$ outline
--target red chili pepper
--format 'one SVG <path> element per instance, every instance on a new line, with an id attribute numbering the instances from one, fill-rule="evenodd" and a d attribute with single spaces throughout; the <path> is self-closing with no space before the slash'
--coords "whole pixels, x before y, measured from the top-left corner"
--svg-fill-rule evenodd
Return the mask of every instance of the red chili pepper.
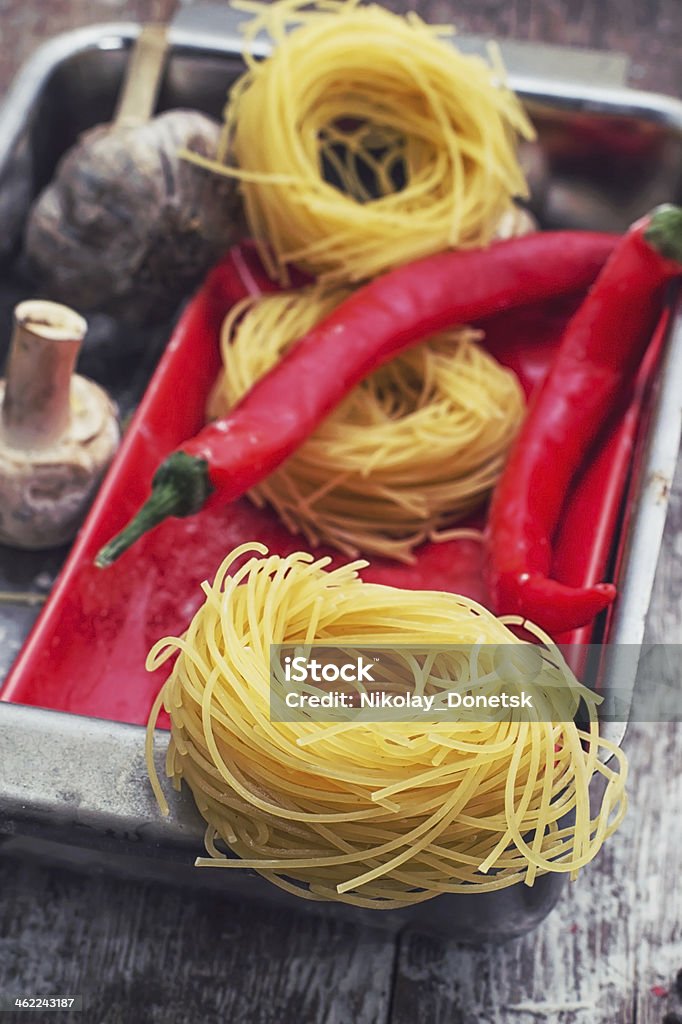
<path id="1" fill-rule="evenodd" d="M 154 476 L 150 498 L 129 525 L 100 551 L 95 562 L 101 567 L 109 565 L 148 530 L 168 516 L 189 516 L 203 507 L 233 501 L 271 473 L 307 439 L 330 412 L 360 381 L 405 349 L 446 328 L 561 295 L 582 291 L 593 281 L 615 244 L 613 236 L 584 231 L 534 234 L 497 243 L 487 249 L 441 253 L 401 267 L 362 287 L 301 339 L 273 370 L 263 377 L 225 418 L 210 424 L 161 463 Z"/>
<path id="2" fill-rule="evenodd" d="M 618 244 L 581 307 L 568 324 L 548 376 L 535 397 L 494 493 L 488 527 L 494 608 L 497 614 L 519 614 L 554 635 L 585 625 L 614 600 L 617 589 L 609 582 L 575 589 L 548 578 L 552 557 L 551 542 L 571 483 L 598 434 L 635 379 L 636 372 L 661 314 L 669 281 L 682 274 L 682 208 L 661 207 L 634 225 Z"/>

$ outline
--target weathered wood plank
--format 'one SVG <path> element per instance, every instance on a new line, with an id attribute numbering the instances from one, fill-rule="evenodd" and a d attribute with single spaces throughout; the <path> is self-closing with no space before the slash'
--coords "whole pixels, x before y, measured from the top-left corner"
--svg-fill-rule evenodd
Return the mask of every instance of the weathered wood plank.
<path id="1" fill-rule="evenodd" d="M 177 888 L 118 881 L 106 877 L 86 878 L 67 872 L 0 858 L 0 994 L 84 994 L 85 1014 L 69 1014 L 77 1024 L 156 1024 L 210 1024 L 227 1021 L 263 1024 L 380 1024 L 387 1020 L 394 958 L 393 941 L 382 931 L 231 903 L 213 894 L 186 893 Z M 23 1024 L 29 1024 L 29 1014 L 21 1014 Z"/>
<path id="2" fill-rule="evenodd" d="M 0 861 L 0 990 L 82 991 L 90 995 L 89 1012 L 73 1019 L 101 1024 L 229 1020 L 251 1024 L 382 1024 L 391 1009 L 393 1024 L 659 1024 L 666 1010 L 676 1008 L 673 997 L 661 996 L 682 964 L 682 832 L 682 726 L 631 726 L 626 745 L 632 765 L 631 810 L 622 830 L 578 881 L 558 909 L 534 935 L 496 949 L 466 950 L 447 942 L 411 936 L 401 941 L 395 988 L 390 999 L 393 945 L 384 933 L 279 914 L 167 888 L 77 877 L 71 873 Z M 427 0 L 397 0 L 395 8 L 416 7 L 428 20 L 456 21 L 461 31 L 623 50 L 632 57 L 632 84 L 676 94 L 682 91 L 682 7 L 679 0 Z M 114 20 L 150 20 L 168 16 L 174 0 L 1 0 L 0 90 L 4 90 L 21 62 L 46 37 L 77 25 Z M 679 472 L 650 617 L 649 640 L 660 641 L 680 633 L 682 621 L 682 476 Z"/>
<path id="3" fill-rule="evenodd" d="M 682 960 L 682 724 L 632 723 L 624 744 L 630 763 L 630 809 L 622 827 L 601 852 L 597 861 L 586 869 L 548 920 L 531 936 L 504 945 L 473 950 L 419 936 L 406 936 L 401 940 L 394 994 L 392 1024 L 409 1024 L 420 1019 L 435 1024 L 651 1024 L 660 1024 L 665 1012 L 682 1009 L 671 988 Z M 682 642 L 682 458 L 678 465 L 648 622 L 647 638 L 650 643 Z"/>
<path id="4" fill-rule="evenodd" d="M 682 895 L 679 884 L 682 873 L 682 844 L 680 840 L 682 813 L 682 787 L 672 782 L 682 774 L 682 726 L 649 723 L 631 726 L 626 745 L 632 769 L 631 807 L 622 829 L 603 850 L 596 863 L 587 868 L 546 922 L 531 936 L 502 945 L 473 950 L 419 936 L 402 938 L 393 1003 L 392 1024 L 412 1024 L 416 1019 L 443 1024 L 660 1024 L 665 1010 L 676 1008 L 673 1000 L 656 993 L 669 989 L 682 961 Z"/>
<path id="5" fill-rule="evenodd" d="M 551 43 L 592 47 L 623 52 L 631 58 L 631 83 L 641 88 L 678 94 L 682 86 L 682 66 L 678 57 L 682 46 L 682 19 L 678 0 L 555 0 L 485 0 L 417 0 L 413 3 L 400 3 L 400 7 L 415 6 L 429 21 L 455 21 L 460 30 L 496 34 L 499 38 L 507 37 Z"/>

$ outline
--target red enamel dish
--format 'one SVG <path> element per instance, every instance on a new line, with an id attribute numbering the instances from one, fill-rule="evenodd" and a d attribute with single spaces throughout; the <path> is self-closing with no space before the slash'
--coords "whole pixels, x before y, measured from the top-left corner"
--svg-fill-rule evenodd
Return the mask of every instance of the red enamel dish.
<path id="1" fill-rule="evenodd" d="M 247 499 L 185 519 L 170 519 L 140 541 L 109 570 L 96 570 L 92 559 L 103 543 L 119 530 L 147 496 L 153 471 L 165 455 L 202 426 L 206 399 L 219 367 L 218 341 L 221 323 L 228 309 L 243 296 L 272 288 L 250 246 L 236 247 L 209 277 L 183 313 L 112 466 L 47 603 L 1 691 L 4 700 L 137 724 L 144 723 L 167 670 L 149 674 L 144 669 L 145 654 L 160 636 L 181 633 L 201 602 L 200 582 L 213 576 L 223 557 L 240 542 L 260 540 L 274 553 L 285 554 L 308 546 L 303 538 L 291 535 L 270 510 L 258 509 Z M 625 497 L 634 448 L 646 417 L 648 392 L 662 351 L 665 329 L 663 322 L 653 340 L 629 404 L 614 415 L 570 496 L 555 544 L 554 576 L 578 587 L 607 578 L 619 555 Z M 363 573 L 365 579 L 411 589 L 434 589 L 461 593 L 487 604 L 484 546 L 469 539 L 422 545 L 412 566 L 374 559 Z M 566 321 L 582 296 L 557 304 L 522 311 L 483 323 L 488 349 L 517 372 L 528 395 L 543 378 Z M 568 643 L 600 642 L 608 638 L 608 622 L 555 638 Z M 339 564 L 344 557 L 322 548 Z"/>

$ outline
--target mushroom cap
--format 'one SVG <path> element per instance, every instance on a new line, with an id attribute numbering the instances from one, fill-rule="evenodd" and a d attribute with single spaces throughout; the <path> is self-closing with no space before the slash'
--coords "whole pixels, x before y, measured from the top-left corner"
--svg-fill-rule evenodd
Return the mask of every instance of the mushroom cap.
<path id="1" fill-rule="evenodd" d="M 106 393 L 95 383 L 75 374 L 71 381 L 71 419 L 69 428 L 56 444 L 42 448 L 17 448 L 7 444 L 0 429 L 0 542 L 16 547 L 28 549 L 42 549 L 64 544 L 73 539 L 87 511 L 119 443 L 120 435 L 114 407 Z M 0 405 L 4 394 L 4 381 L 0 381 Z"/>

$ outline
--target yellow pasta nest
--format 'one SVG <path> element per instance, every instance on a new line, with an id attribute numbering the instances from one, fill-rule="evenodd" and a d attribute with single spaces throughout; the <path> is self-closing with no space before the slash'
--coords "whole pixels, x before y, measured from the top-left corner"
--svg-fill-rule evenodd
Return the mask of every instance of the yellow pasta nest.
<path id="1" fill-rule="evenodd" d="M 527 185 L 515 155 L 516 139 L 534 134 L 517 98 L 504 84 L 504 72 L 492 49 L 493 67 L 480 57 L 460 53 L 451 43 L 452 28 L 426 25 L 413 13 L 401 17 L 374 5 L 361 7 L 351 0 L 310 5 L 300 0 L 281 0 L 270 5 L 245 2 L 232 4 L 254 14 L 245 31 L 245 58 L 249 68 L 230 91 L 218 160 L 193 160 L 240 180 L 248 224 L 271 275 L 286 284 L 291 263 L 333 284 L 363 281 L 387 269 L 446 248 L 484 246 L 494 237 L 498 222 L 516 196 L 527 196 Z M 259 61 L 250 56 L 251 40 L 265 30 L 275 45 L 271 56 Z"/>
<path id="2" fill-rule="evenodd" d="M 525 403 L 517 377 L 476 344 L 481 333 L 463 327 L 447 332 L 399 356 L 358 386 L 292 457 L 249 493 L 257 503 L 271 503 L 291 532 L 302 532 L 311 545 L 326 542 L 354 558 L 359 552 L 409 561 L 413 547 L 476 508 L 494 487 L 524 415 Z M 223 369 L 208 403 L 210 418 L 223 416 L 286 351 L 299 338 L 341 302 L 348 292 L 315 288 L 247 300 L 230 312 L 222 332 Z"/>
<path id="3" fill-rule="evenodd" d="M 307 899 L 341 901 L 362 906 L 390 908 L 421 902 L 439 894 L 496 890 L 550 871 L 575 873 L 592 859 L 625 814 L 623 754 L 598 737 L 595 694 L 576 683 L 556 647 L 525 644 L 481 605 L 449 593 L 405 591 L 362 582 L 357 573 L 363 562 L 328 571 L 329 560 L 298 553 L 282 559 L 256 543 L 236 549 L 223 563 L 212 585 L 204 584 L 206 599 L 182 637 L 160 640 L 146 662 L 151 671 L 177 652 L 178 658 L 151 714 L 146 757 L 161 809 L 169 810 L 153 764 L 153 727 L 162 704 L 173 724 L 165 767 L 177 788 L 186 781 L 207 824 L 206 845 L 209 856 L 196 863 L 226 869 L 252 868 L 276 884 Z M 316 640 L 339 645 L 469 645 L 452 657 L 450 679 L 413 676 L 413 688 L 441 690 L 444 682 L 470 692 L 495 685 L 500 645 L 523 667 L 531 654 L 536 693 L 568 692 L 572 709 L 582 699 L 588 724 L 582 730 L 571 720 L 509 717 L 498 721 L 277 721 L 270 719 L 270 644 Z M 595 812 L 590 809 L 589 786 L 594 776 L 602 776 Z M 604 750 L 616 761 L 612 768 L 599 759 Z M 252 555 L 235 570 L 234 561 Z"/>

